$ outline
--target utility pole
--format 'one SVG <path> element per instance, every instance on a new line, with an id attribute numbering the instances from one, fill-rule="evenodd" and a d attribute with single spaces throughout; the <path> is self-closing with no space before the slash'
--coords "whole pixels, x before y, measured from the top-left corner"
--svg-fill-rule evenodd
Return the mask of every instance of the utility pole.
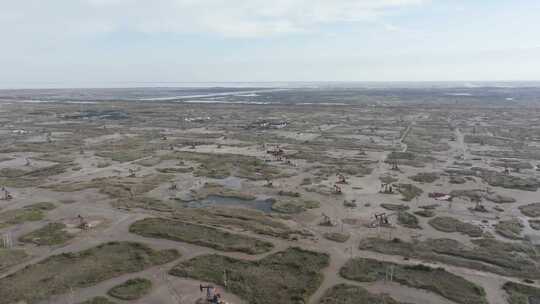
<path id="1" fill-rule="evenodd" d="M 391 282 L 393 281 L 394 267 L 393 265 L 386 267 L 385 276 L 385 281 L 389 281 Z"/>
<path id="2" fill-rule="evenodd" d="M 69 300 L 68 303 L 70 304 L 74 304 L 75 302 L 75 294 L 72 286 L 70 286 Z"/>
<path id="3" fill-rule="evenodd" d="M 163 279 L 166 283 L 169 294 L 171 297 L 174 303 L 182 304 L 182 298 L 178 292 L 174 287 L 168 276 L 166 270 L 165 272 L 164 268 L 160 267 L 160 271 L 161 269 L 163 271 L 162 276 L 163 274 Z"/>
<path id="4" fill-rule="evenodd" d="M 344 250 L 345 255 L 348 251 L 349 252 L 350 258 L 351 259 L 352 259 L 353 253 L 353 248 L 351 244 L 351 247 L 346 247 Z"/>
<path id="5" fill-rule="evenodd" d="M 13 245 L 11 236 L 9 232 L 8 232 L 2 235 L 2 244 L 4 248 L 8 249 L 12 247 Z"/>

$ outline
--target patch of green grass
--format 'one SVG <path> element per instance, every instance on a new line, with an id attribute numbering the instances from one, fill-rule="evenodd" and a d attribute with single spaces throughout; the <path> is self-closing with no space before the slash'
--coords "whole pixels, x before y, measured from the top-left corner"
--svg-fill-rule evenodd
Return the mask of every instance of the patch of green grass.
<path id="1" fill-rule="evenodd" d="M 460 304 L 478 304 L 487 303 L 483 288 L 461 277 L 448 272 L 442 268 L 433 268 L 423 265 L 408 266 L 375 260 L 374 259 L 357 258 L 349 260 L 341 269 L 340 274 L 346 279 L 364 282 L 371 282 L 384 280 L 386 277 L 387 270 L 393 268 L 393 281 L 394 281 L 406 286 L 428 290 Z"/>
<path id="2" fill-rule="evenodd" d="M 404 227 L 416 229 L 421 229 L 418 218 L 414 215 L 410 213 L 403 211 L 399 211 L 398 214 L 397 218 L 398 224 Z"/>
<path id="3" fill-rule="evenodd" d="M 310 151 L 305 150 L 306 146 L 303 145 L 302 150 L 287 156 L 292 159 L 302 159 L 310 163 L 317 163 L 316 166 L 311 167 L 315 176 L 329 178 L 327 177 L 334 176 L 338 172 L 348 176 L 355 176 L 360 177 L 371 174 L 374 168 L 370 167 L 374 162 L 361 157 L 351 157 L 341 158 L 329 156 L 324 150 Z M 334 142 L 341 139 L 334 137 L 330 140 Z M 316 142 L 311 141 L 311 143 L 316 145 Z"/>
<path id="4" fill-rule="evenodd" d="M 439 231 L 451 233 L 455 232 L 459 232 L 463 234 L 467 235 L 471 237 L 481 237 L 483 234 L 483 230 L 479 227 L 475 225 L 468 223 L 463 222 L 457 219 L 450 217 L 437 217 L 428 221 L 428 224 L 432 226 L 435 229 Z"/>
<path id="5" fill-rule="evenodd" d="M 233 189 L 228 188 L 220 184 L 216 183 L 206 182 L 204 186 L 198 189 L 191 193 L 194 200 L 202 200 L 207 198 L 210 196 L 215 196 L 231 198 L 235 198 L 241 200 L 255 200 L 256 198 L 255 196 L 250 194 Z"/>
<path id="6" fill-rule="evenodd" d="M 110 242 L 80 252 L 66 253 L 51 256 L 35 264 L 26 267 L 0 280 L 0 304 L 7 304 L 22 301 L 29 303 L 35 303 L 46 299 L 53 295 L 65 294 L 72 288 L 84 288 L 127 273 L 139 272 L 149 267 L 164 264 L 178 258 L 180 254 L 175 250 L 168 250 L 156 251 L 140 243 L 126 242 Z"/>
<path id="7" fill-rule="evenodd" d="M 0 213 L 0 229 L 9 226 L 31 221 L 38 221 L 44 219 L 44 211 L 55 209 L 55 205 L 51 203 L 47 203 L 43 202 L 45 203 L 40 203 L 29 205 L 19 209 L 8 210 L 4 212 Z"/>
<path id="8" fill-rule="evenodd" d="M 326 196 L 332 195 L 336 194 L 334 193 L 334 189 L 326 185 L 322 184 L 314 184 L 313 186 L 303 188 L 308 192 L 311 192 Z"/>
<path id="9" fill-rule="evenodd" d="M 311 178 L 310 177 L 306 177 L 301 181 L 300 185 L 303 186 L 311 185 L 313 182 Z"/>
<path id="10" fill-rule="evenodd" d="M 174 218 L 185 222 L 190 222 L 233 229 L 247 230 L 255 233 L 283 238 L 288 238 L 293 234 L 299 233 L 293 230 L 284 223 L 270 217 L 264 213 L 255 210 L 251 210 L 244 208 L 214 208 L 186 208 L 178 210 L 172 214 Z"/>
<path id="11" fill-rule="evenodd" d="M 432 204 L 428 205 L 424 205 L 418 207 L 421 209 L 428 210 L 433 210 L 440 206 L 439 204 Z"/>
<path id="12" fill-rule="evenodd" d="M 236 154 L 221 154 L 189 152 L 181 151 L 176 152 L 163 156 L 162 159 L 176 159 L 184 161 L 191 161 L 199 164 L 192 173 L 196 176 L 201 176 L 220 179 L 232 176 L 254 180 L 263 180 L 267 178 L 274 179 L 287 176 L 281 172 L 279 168 L 269 165 L 262 160 L 255 157 Z"/>
<path id="13" fill-rule="evenodd" d="M 423 190 L 411 184 L 399 184 L 399 186 L 397 190 L 401 193 L 403 202 L 404 201 L 410 201 L 415 198 L 419 196 L 423 193 Z"/>
<path id="14" fill-rule="evenodd" d="M 6 178 L 0 177 L 0 185 L 2 185 L 6 187 L 15 188 L 20 188 L 33 187 L 43 182 L 40 180 L 33 179 L 19 178 Z"/>
<path id="15" fill-rule="evenodd" d="M 28 256 L 24 250 L 14 249 L 0 248 L 0 271 L 1 271 L 7 268 L 20 263 L 25 260 Z"/>
<path id="16" fill-rule="evenodd" d="M 320 206 L 319 202 L 310 200 L 306 200 L 298 198 L 291 198 L 287 199 L 280 199 L 273 203 L 271 207 L 273 211 L 280 213 L 289 214 L 295 214 L 303 212 L 309 209 L 317 208 Z"/>
<path id="17" fill-rule="evenodd" d="M 502 195 L 494 193 L 487 193 L 484 197 L 486 200 L 491 201 L 497 204 L 505 204 L 514 203 L 517 201 L 513 197 Z"/>
<path id="18" fill-rule="evenodd" d="M 67 227 L 62 223 L 50 223 L 45 226 L 20 237 L 19 236 L 19 241 L 24 242 L 33 243 L 39 246 L 43 246 L 46 245 L 50 246 L 55 245 L 60 245 L 65 243 L 74 237 L 74 235 L 70 234 L 64 230 Z"/>
<path id="19" fill-rule="evenodd" d="M 322 282 L 324 276 L 319 272 L 329 265 L 329 256 L 326 254 L 308 251 L 298 248 L 290 248 L 282 252 L 275 253 L 257 261 L 250 261 L 235 259 L 219 255 L 209 255 L 199 256 L 179 264 L 171 270 L 170 274 L 181 277 L 186 277 L 218 284 L 223 284 L 223 273 L 227 273 L 227 290 L 237 295 L 249 303 L 258 304 L 294 304 L 307 302 L 309 296 L 317 290 Z"/>
<path id="20" fill-rule="evenodd" d="M 342 162 L 347 162 L 347 160 L 338 160 L 335 165 L 321 167 L 315 172 L 313 174 L 320 177 L 324 177 L 329 178 L 333 176 L 338 172 L 347 176 L 351 176 L 362 177 L 371 174 L 374 168 L 369 167 L 369 161 L 362 160 L 356 160 L 356 164 L 352 165 L 344 163 Z M 322 159 L 329 159 L 327 156 Z"/>
<path id="21" fill-rule="evenodd" d="M 461 189 L 459 190 L 452 190 L 449 194 L 450 196 L 455 197 L 459 197 L 467 199 L 474 202 L 478 202 L 482 200 L 486 194 L 484 190 L 478 189 Z"/>
<path id="22" fill-rule="evenodd" d="M 114 302 L 109 300 L 108 298 L 99 296 L 80 303 L 78 304 L 117 304 Z"/>
<path id="23" fill-rule="evenodd" d="M 421 167 L 425 167 L 426 163 L 434 160 L 433 157 L 420 154 L 411 152 L 392 151 L 388 156 L 385 162 L 390 163 L 395 160 L 397 160 L 399 166 L 406 165 L 404 166 Z"/>
<path id="24" fill-rule="evenodd" d="M 105 168 L 110 166 L 112 164 L 108 162 L 100 162 L 97 164 L 97 168 Z"/>
<path id="25" fill-rule="evenodd" d="M 439 179 L 439 174 L 434 172 L 422 172 L 410 177 L 410 179 L 417 182 L 426 183 L 432 183 L 438 179 Z"/>
<path id="26" fill-rule="evenodd" d="M 304 141 L 298 148 L 298 152 L 286 156 L 292 159 L 302 159 L 309 163 L 317 163 L 318 166 L 311 168 L 321 172 L 314 175 L 320 175 L 331 176 L 339 172 L 346 175 L 356 176 L 360 177 L 371 173 L 373 169 L 368 166 L 374 163 L 361 156 L 345 157 L 334 157 L 330 155 L 320 147 L 328 145 L 330 141 L 335 149 L 335 145 L 344 140 L 351 144 L 353 139 L 346 139 L 332 136 L 324 138 L 322 141 L 316 140 L 310 142 L 310 146 L 306 146 Z M 283 137 L 277 140 L 282 141 Z"/>
<path id="27" fill-rule="evenodd" d="M 413 243 L 404 241 L 397 239 L 390 241 L 378 238 L 368 238 L 361 241 L 359 248 L 363 250 L 367 250 L 385 254 L 402 256 L 411 258 L 422 259 L 428 261 L 439 262 L 451 265 L 483 271 L 490 272 L 502 275 L 534 279 L 540 279 L 540 251 L 538 247 L 529 244 L 521 243 L 514 243 L 502 242 L 492 238 L 472 239 L 473 247 L 467 246 L 453 239 L 430 239 L 423 241 Z"/>
<path id="28" fill-rule="evenodd" d="M 319 304 L 399 304 L 398 302 L 389 296 L 380 294 L 372 294 L 362 287 L 353 285 L 343 284 L 339 284 L 325 291 L 325 292 L 319 301 Z"/>
<path id="29" fill-rule="evenodd" d="M 162 161 L 160 157 L 150 157 L 136 162 L 137 165 L 140 165 L 146 167 L 150 167 L 158 165 L 161 161 Z"/>
<path id="30" fill-rule="evenodd" d="M 10 157 L 0 157 L 0 163 L 3 162 L 14 160 L 14 158 Z"/>
<path id="31" fill-rule="evenodd" d="M 128 162 L 143 158 L 149 155 L 151 152 L 147 151 L 137 150 L 117 150 L 113 151 L 106 151 L 96 152 L 95 155 L 104 158 L 108 158 L 114 161 L 121 162 Z"/>
<path id="32" fill-rule="evenodd" d="M 60 152 L 60 153 L 57 151 L 53 153 L 44 153 L 36 157 L 32 157 L 32 159 L 37 160 L 53 162 L 58 163 L 69 163 L 74 162 L 75 158 L 70 151 Z"/>
<path id="33" fill-rule="evenodd" d="M 279 190 L 278 193 L 279 196 L 297 197 L 300 197 L 301 195 L 301 193 L 292 191 L 283 190 Z"/>
<path id="34" fill-rule="evenodd" d="M 533 177 L 527 177 L 525 178 L 513 175 L 505 175 L 500 172 L 481 168 L 473 168 L 483 180 L 491 186 L 496 187 L 501 187 L 511 189 L 516 189 L 528 191 L 536 191 L 540 186 L 540 181 Z"/>
<path id="35" fill-rule="evenodd" d="M 343 243 L 349 240 L 350 236 L 351 235 L 347 233 L 329 232 L 328 232 L 323 234 L 324 238 L 325 238 L 329 240 L 341 243 Z"/>
<path id="36" fill-rule="evenodd" d="M 193 168 L 174 168 L 170 167 L 172 168 L 156 168 L 155 170 L 161 173 L 166 174 L 186 173 L 190 173 L 193 172 Z"/>
<path id="37" fill-rule="evenodd" d="M 419 210 L 412 212 L 415 214 L 422 217 L 427 217 L 427 218 L 435 216 L 435 212 L 433 210 L 427 209 L 422 209 L 424 210 Z"/>
<path id="38" fill-rule="evenodd" d="M 128 162 L 143 158 L 152 155 L 155 147 L 148 142 L 156 136 L 153 134 L 143 134 L 145 135 L 134 137 L 124 138 L 120 140 L 116 140 L 109 142 L 97 144 L 96 146 L 91 148 L 96 150 L 95 155 L 104 158 L 109 158 L 114 161 L 123 162 Z"/>
<path id="39" fill-rule="evenodd" d="M 535 230 L 540 230 L 540 220 L 536 220 L 530 219 L 529 222 L 530 227 Z"/>
<path id="40" fill-rule="evenodd" d="M 155 198 L 153 198 L 142 196 L 138 196 L 131 198 L 123 198 L 112 202 L 111 205 L 116 208 L 121 209 L 134 209 L 138 208 L 142 209 L 158 211 L 165 212 L 172 211 L 173 207 L 168 203 Z"/>
<path id="41" fill-rule="evenodd" d="M 461 176 L 450 176 L 450 178 L 449 183 L 454 184 L 465 184 L 467 181 L 467 179 Z"/>
<path id="42" fill-rule="evenodd" d="M 520 206 L 519 209 L 524 215 L 531 217 L 540 217 L 540 203 L 531 203 L 533 204 L 523 205 L 525 206 Z"/>
<path id="43" fill-rule="evenodd" d="M 42 184 L 47 181 L 48 177 L 57 175 L 65 172 L 74 165 L 73 163 L 61 163 L 50 166 L 36 169 L 31 171 L 27 171 L 16 169 L 4 169 L 0 173 L 0 184 L 7 187 L 19 188 L 30 187 L 34 187 L 38 185 Z"/>
<path id="44" fill-rule="evenodd" d="M 133 278 L 135 279 L 130 279 L 125 282 L 110 289 L 107 293 L 112 297 L 119 299 L 128 301 L 131 300 L 135 300 L 141 298 L 150 292 L 152 287 L 152 283 L 150 280 L 142 278 Z"/>
<path id="45" fill-rule="evenodd" d="M 111 177 L 95 178 L 90 181 L 61 183 L 57 184 L 49 185 L 44 188 L 59 192 L 75 192 L 93 188 L 98 189 L 100 193 L 105 194 L 112 198 L 120 199 L 127 198 L 131 198 L 145 194 L 159 186 L 159 185 L 168 181 L 173 177 L 169 175 L 158 174 L 154 175 L 149 175 L 141 177 Z"/>
<path id="46" fill-rule="evenodd" d="M 511 219 L 509 220 L 499 221 L 495 226 L 495 231 L 502 236 L 511 239 L 515 240 L 524 239 L 521 235 L 524 226 L 519 219 Z"/>
<path id="47" fill-rule="evenodd" d="M 539 288 L 522 284 L 513 282 L 507 282 L 502 286 L 503 290 L 505 290 L 508 295 L 508 304 L 529 304 L 540 303 L 540 290 Z"/>
<path id="48" fill-rule="evenodd" d="M 387 203 L 384 203 L 380 204 L 380 206 L 385 209 L 393 211 L 405 211 L 410 209 L 410 207 L 406 205 L 402 204 L 395 204 Z"/>
<path id="49" fill-rule="evenodd" d="M 29 172 L 24 170 L 12 168 L 3 168 L 1 169 L 0 170 L 0 177 L 13 178 L 17 178 L 23 176 Z"/>
<path id="50" fill-rule="evenodd" d="M 129 227 L 130 232 L 147 237 L 160 238 L 190 243 L 223 251 L 236 251 L 251 254 L 258 254 L 270 251 L 273 247 L 273 243 L 259 240 L 255 238 L 232 233 L 211 227 L 172 220 L 159 218 L 147 218 L 134 223 Z"/>
<path id="51" fill-rule="evenodd" d="M 390 184 L 394 183 L 398 181 L 398 179 L 388 175 L 383 176 L 379 177 L 379 180 L 384 183 L 389 184 Z"/>
<path id="52" fill-rule="evenodd" d="M 7 145 L 0 150 L 0 153 L 26 152 L 30 152 L 45 153 L 42 157 L 49 155 L 59 154 L 59 151 L 66 152 L 75 151 L 81 147 L 82 143 L 82 139 L 66 139 L 68 140 L 54 141 L 50 143 L 44 142 L 20 142 L 9 145 Z"/>
<path id="53" fill-rule="evenodd" d="M 52 210 L 56 208 L 55 204 L 50 202 L 39 202 L 41 203 L 37 203 L 29 205 L 23 208 L 30 209 L 39 210 L 48 211 Z"/>

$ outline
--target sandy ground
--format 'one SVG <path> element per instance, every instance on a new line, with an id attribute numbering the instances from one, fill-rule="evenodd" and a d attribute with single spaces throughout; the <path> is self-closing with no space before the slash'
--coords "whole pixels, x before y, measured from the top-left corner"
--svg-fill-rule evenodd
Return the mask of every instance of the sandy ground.
<path id="1" fill-rule="evenodd" d="M 219 139 L 220 149 L 214 144 L 198 145 L 194 150 L 187 146 L 174 147 L 178 151 L 241 154 L 264 159 L 284 170 L 294 169 L 298 173 L 293 177 L 273 180 L 274 189 L 263 188 L 264 181 L 250 182 L 231 177 L 220 182 L 230 188 L 257 195 L 270 195 L 277 189 L 302 192 L 304 197 L 319 200 L 321 207 L 292 217 L 289 223 L 310 231 L 315 235 L 314 239 L 291 241 L 244 233 L 268 240 L 276 245 L 270 253 L 253 256 L 237 253 L 223 253 L 208 248 L 167 240 L 144 238 L 128 232 L 129 225 L 138 220 L 155 215 L 152 211 L 138 210 L 125 211 L 112 208 L 108 197 L 93 189 L 70 193 L 56 192 L 41 188 L 17 188 L 10 189 L 16 199 L 9 201 L 0 201 L 2 211 L 19 208 L 40 201 L 62 202 L 72 200 L 76 201 L 68 204 L 57 203 L 58 207 L 48 213 L 46 220 L 26 223 L 0 230 L 15 239 L 48 223 L 57 221 L 72 223 L 80 213 L 97 225 L 88 231 L 73 231 L 78 236 L 60 247 L 41 247 L 23 245 L 32 258 L 1 273 L 0 277 L 5 277 L 29 265 L 59 253 L 83 250 L 107 241 L 141 241 L 155 248 L 175 248 L 183 255 L 179 260 L 138 273 L 121 276 L 84 289 L 74 289 L 71 293 L 57 296 L 41 303 L 76 303 L 105 293 L 113 286 L 133 277 L 151 278 L 155 286 L 149 295 L 134 303 L 192 303 L 201 296 L 198 286 L 204 282 L 170 276 L 166 272 L 176 263 L 202 254 L 217 253 L 241 259 L 257 259 L 292 246 L 330 253 L 330 266 L 324 269 L 324 281 L 308 303 L 316 304 L 325 290 L 339 283 L 362 285 L 372 292 L 388 294 L 400 301 L 421 304 L 449 304 L 454 303 L 433 293 L 400 285 L 392 282 L 358 283 L 341 278 L 337 272 L 350 257 L 367 257 L 404 264 L 429 263 L 358 250 L 358 241 L 367 237 L 401 238 L 405 240 L 449 237 L 470 245 L 470 237 L 457 233 L 446 233 L 435 230 L 427 223 L 428 219 L 419 217 L 422 230 L 404 228 L 396 225 L 395 214 L 390 216 L 393 228 L 368 228 L 364 225 L 373 222 L 373 214 L 381 212 L 393 213 L 379 207 L 380 203 L 402 204 L 401 195 L 383 194 L 379 192 L 381 184 L 379 178 L 389 174 L 403 182 L 411 183 L 409 177 L 421 172 L 438 172 L 452 166 L 457 156 L 470 161 L 476 166 L 490 167 L 486 160 L 472 161 L 471 148 L 465 143 L 463 130 L 455 128 L 455 141 L 448 141 L 450 150 L 435 153 L 443 161 L 430 163 L 424 168 L 401 166 L 399 171 L 392 171 L 389 164 L 383 163 L 390 151 L 368 151 L 366 158 L 375 161 L 373 173 L 363 177 L 348 176 L 348 184 L 343 185 L 343 194 L 326 196 L 306 192 L 299 184 L 304 178 L 313 177 L 309 172 L 310 164 L 302 160 L 295 160 L 293 169 L 282 162 L 276 162 L 257 144 L 237 146 L 237 139 Z M 540 193 L 500 188 L 490 189 L 499 194 L 515 198 L 517 203 L 502 205 L 504 212 L 472 213 L 467 209 L 474 204 L 466 200 L 457 198 L 450 203 L 432 200 L 427 194 L 436 191 L 449 192 L 456 189 L 485 189 L 490 187 L 479 179 L 459 185 L 451 184 L 447 175 L 430 184 L 418 184 L 423 190 L 423 195 L 406 203 L 415 211 L 419 205 L 440 204 L 436 211 L 438 216 L 452 216 L 481 226 L 500 240 L 510 241 L 493 232 L 493 225 L 500 219 L 521 217 L 518 207 L 538 200 Z M 127 176 L 132 168 L 138 168 L 137 175 L 151 174 L 156 167 L 166 168 L 173 163 L 163 162 L 155 166 L 144 167 L 135 164 L 147 157 L 124 163 L 112 162 L 110 167 L 98 168 L 94 165 L 103 159 L 86 150 L 84 155 L 77 155 L 74 162 L 82 169 L 65 173 L 49 178 L 50 183 L 81 181 L 110 176 Z M 504 304 L 506 295 L 500 288 L 504 282 L 521 280 L 479 271 L 446 265 L 430 264 L 437 267 L 442 265 L 449 271 L 481 285 L 486 291 L 489 304 Z M 323 124 L 305 131 L 274 131 L 276 136 L 297 141 L 316 140 L 340 125 L 336 124 Z M 28 170 L 50 166 L 52 162 L 31 160 L 31 167 L 26 166 L 26 160 L 35 154 L 18 152 L 0 155 L 11 159 L 0 163 L 0 168 L 13 168 Z M 194 177 L 188 174 L 178 174 L 174 180 L 181 190 L 173 195 L 179 197 L 213 179 Z M 84 143 L 93 145 L 109 141 L 120 140 L 133 134 L 116 132 L 108 135 L 85 138 Z M 216 133 L 205 128 L 176 129 L 159 128 L 172 137 L 195 133 Z M 348 232 L 352 237 L 345 243 L 336 243 L 322 238 L 323 232 Z M 416 121 L 411 120 L 396 143 L 404 153 L 409 149 L 405 141 Z M 166 184 L 154 189 L 148 195 L 162 199 L 170 197 Z M 322 212 L 338 223 L 336 227 L 319 226 Z M 540 242 L 540 236 L 525 223 L 523 235 L 529 235 L 532 242 Z M 220 289 L 229 303 L 245 303 L 235 295 L 224 292 Z M 344 157 L 359 151 L 335 151 L 328 154 L 337 157 Z M 343 207 L 343 200 L 355 200 L 359 207 L 352 209 Z M 364 135 L 351 135 L 344 138 L 365 142 L 370 140 Z M 33 135 L 27 138 L 27 142 L 39 142 L 43 137 Z M 331 187 L 336 180 L 329 178 L 319 183 Z M 537 172 L 524 170 L 520 175 L 536 177 Z M 498 204 L 485 201 L 484 205 L 490 210 Z M 356 225 L 346 224 L 347 219 L 354 219 Z M 384 141 L 390 145 L 393 141 Z M 168 153 L 164 150 L 156 153 Z M 128 132 L 138 131 L 133 128 Z"/>

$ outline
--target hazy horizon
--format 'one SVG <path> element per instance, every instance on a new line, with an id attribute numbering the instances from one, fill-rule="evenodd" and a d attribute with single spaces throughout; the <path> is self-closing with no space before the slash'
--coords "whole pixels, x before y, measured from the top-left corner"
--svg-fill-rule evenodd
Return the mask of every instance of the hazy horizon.
<path id="1" fill-rule="evenodd" d="M 200 88 L 295 88 L 465 88 L 488 87 L 506 87 L 510 88 L 533 87 L 540 87 L 540 81 L 534 81 L 529 81 L 260 81 L 244 82 L 240 81 L 202 82 L 131 82 L 127 81 L 107 82 L 100 82 L 80 84 L 60 83 L 21 83 L 10 85 L 4 83 L 0 83 L 0 90 L 42 90 L 55 89 L 60 90 L 65 89 L 69 90 L 84 89 L 142 89 L 175 88 L 179 89 Z"/>

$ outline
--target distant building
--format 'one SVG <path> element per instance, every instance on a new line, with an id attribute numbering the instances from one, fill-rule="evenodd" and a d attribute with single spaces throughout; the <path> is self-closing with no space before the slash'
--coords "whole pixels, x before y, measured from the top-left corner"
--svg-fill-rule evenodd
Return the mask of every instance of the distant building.
<path id="1" fill-rule="evenodd" d="M 287 127 L 288 126 L 288 122 L 280 120 L 258 120 L 260 121 L 253 122 L 246 126 L 246 129 L 282 129 Z"/>

